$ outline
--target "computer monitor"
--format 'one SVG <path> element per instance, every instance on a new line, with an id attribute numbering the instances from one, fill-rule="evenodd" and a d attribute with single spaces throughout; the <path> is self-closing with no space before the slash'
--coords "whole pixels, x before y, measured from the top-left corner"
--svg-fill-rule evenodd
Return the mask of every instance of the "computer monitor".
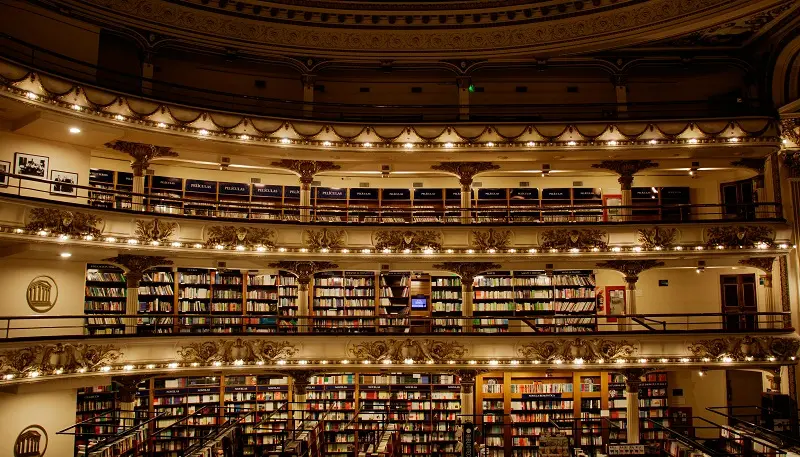
<path id="1" fill-rule="evenodd" d="M 416 296 L 411 298 L 411 306 L 412 310 L 428 310 L 428 300 L 426 296 Z"/>

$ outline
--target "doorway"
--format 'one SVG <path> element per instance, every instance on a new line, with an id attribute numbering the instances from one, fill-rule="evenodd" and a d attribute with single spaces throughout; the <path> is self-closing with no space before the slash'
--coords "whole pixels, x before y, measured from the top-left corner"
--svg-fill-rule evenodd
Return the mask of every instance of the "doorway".
<path id="1" fill-rule="evenodd" d="M 757 319 L 755 314 L 757 310 L 756 274 L 742 274 L 738 275 L 720 275 L 722 310 L 724 331 L 742 331 L 755 330 L 757 326 Z"/>
<path id="2" fill-rule="evenodd" d="M 755 423 L 759 423 L 760 410 L 757 408 L 761 406 L 762 399 L 763 385 L 762 373 L 758 371 L 732 370 L 727 370 L 726 374 L 728 414 L 742 420 Z M 732 426 L 736 425 L 735 421 L 731 420 L 728 425 Z"/>
<path id="3" fill-rule="evenodd" d="M 722 200 L 722 218 L 727 219 L 751 220 L 755 219 L 755 205 L 756 201 L 752 179 L 738 181 L 729 183 L 724 183 L 720 185 L 720 192 Z"/>

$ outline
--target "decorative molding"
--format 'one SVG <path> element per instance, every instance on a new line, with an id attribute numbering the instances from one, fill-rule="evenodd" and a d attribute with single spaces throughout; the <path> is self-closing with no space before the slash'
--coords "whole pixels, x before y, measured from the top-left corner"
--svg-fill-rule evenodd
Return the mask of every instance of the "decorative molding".
<path id="1" fill-rule="evenodd" d="M 668 249 L 672 247 L 677 240 L 677 236 L 678 232 L 676 228 L 663 228 L 655 226 L 650 229 L 639 229 L 637 233 L 639 241 L 644 249 L 650 250 L 658 248 L 663 249 Z"/>
<path id="2" fill-rule="evenodd" d="M 783 163 L 790 173 L 791 177 L 795 178 L 800 177 L 800 150 L 792 149 L 794 150 L 784 150 L 781 154 Z"/>
<path id="3" fill-rule="evenodd" d="M 750 358 L 773 358 L 778 361 L 787 361 L 797 356 L 800 349 L 800 339 L 796 338 L 775 337 L 769 336 L 764 337 L 740 336 L 727 337 L 705 340 L 700 340 L 688 346 L 688 350 L 694 357 L 706 357 L 717 360 L 725 357 L 729 357 L 735 360 L 746 360 Z"/>
<path id="4" fill-rule="evenodd" d="M 770 277 L 772 276 L 773 264 L 776 258 L 777 257 L 750 257 L 750 258 L 739 260 L 739 264 L 759 269 L 766 273 Z"/>
<path id="5" fill-rule="evenodd" d="M 162 256 L 148 256 L 125 254 L 116 255 L 118 256 L 102 259 L 104 261 L 121 266 L 125 269 L 126 273 L 127 287 L 138 287 L 141 280 L 145 272 L 150 269 L 157 266 L 164 266 L 173 265 L 173 261 L 169 260 Z"/>
<path id="6" fill-rule="evenodd" d="M 44 457 L 49 444 L 49 437 L 45 429 L 41 425 L 33 424 L 24 428 L 16 438 L 13 446 L 14 450 L 13 457 Z"/>
<path id="7" fill-rule="evenodd" d="M 706 229 L 705 232 L 706 245 L 710 247 L 721 246 L 728 248 L 733 248 L 742 247 L 751 248 L 762 244 L 772 247 L 774 244 L 774 232 L 771 228 L 764 226 L 714 226 Z"/>
<path id="8" fill-rule="evenodd" d="M 211 247 L 222 246 L 228 249 L 236 249 L 238 245 L 249 249 L 261 247 L 271 250 L 274 246 L 273 238 L 275 233 L 272 229 L 256 227 L 216 226 L 211 226 L 206 229 L 206 246 Z"/>
<path id="9" fill-rule="evenodd" d="M 342 167 L 330 161 L 296 160 L 292 159 L 283 159 L 270 164 L 274 167 L 286 169 L 290 170 L 299 175 L 301 184 L 308 186 L 313 182 L 315 175 L 322 172 L 334 170 L 338 170 Z"/>
<path id="10" fill-rule="evenodd" d="M 462 287 L 466 287 L 466 290 L 471 291 L 474 279 L 478 274 L 488 271 L 503 268 L 500 264 L 489 262 L 445 262 L 438 264 L 434 264 L 433 267 L 435 269 L 454 272 L 461 278 Z"/>
<path id="11" fill-rule="evenodd" d="M 592 168 L 604 169 L 609 170 L 619 175 L 618 181 L 622 190 L 630 190 L 633 182 L 633 176 L 640 171 L 651 168 L 656 168 L 659 164 L 649 159 L 641 160 L 607 160 L 603 161 L 598 164 L 592 164 Z"/>
<path id="12" fill-rule="evenodd" d="M 490 162 L 441 162 L 440 164 L 432 165 L 431 169 L 439 171 L 442 171 L 453 174 L 459 177 L 461 185 L 465 187 L 472 185 L 474 177 L 480 173 L 500 169 L 500 167 Z"/>
<path id="13" fill-rule="evenodd" d="M 781 306 L 782 312 L 787 313 L 783 318 L 783 323 L 785 328 L 792 328 L 791 304 L 789 292 L 788 265 L 787 255 L 783 255 L 778 258 L 779 262 L 779 276 L 780 284 Z"/>
<path id="14" fill-rule="evenodd" d="M 293 370 L 281 370 L 281 372 L 292 378 L 292 387 L 294 395 L 306 395 L 308 387 L 310 383 L 310 378 L 316 375 L 317 373 L 307 370 Z"/>
<path id="15" fill-rule="evenodd" d="M 80 370 L 92 370 L 118 361 L 122 358 L 122 354 L 118 347 L 111 345 L 96 345 L 65 343 L 58 343 L 54 344 L 38 344 L 19 349 L 0 351 L 0 373 L 6 375 L 10 374 L 16 376 L 24 375 L 36 371 L 51 372 L 57 370 L 72 372 Z"/>
<path id="16" fill-rule="evenodd" d="M 439 232 L 430 230 L 379 230 L 373 233 L 373 244 L 376 250 L 390 249 L 394 251 L 431 249 L 437 251 L 441 249 L 441 235 Z"/>
<path id="17" fill-rule="evenodd" d="M 372 341 L 349 345 L 348 352 L 352 357 L 361 360 L 367 360 L 371 362 L 382 362 L 386 360 L 396 363 L 401 363 L 408 359 L 419 361 L 431 361 L 441 364 L 453 360 L 462 359 L 468 352 L 461 343 L 426 339 L 388 339 L 384 340 Z"/>
<path id="18" fill-rule="evenodd" d="M 345 243 L 345 230 L 323 228 L 318 230 L 312 229 L 305 230 L 305 244 L 309 249 L 316 250 L 323 250 L 321 249 L 334 250 L 343 248 Z"/>
<path id="19" fill-rule="evenodd" d="M 56 282 L 52 277 L 45 275 L 40 275 L 31 280 L 26 290 L 26 300 L 28 305 L 34 312 L 41 313 L 45 313 L 51 310 L 57 302 L 58 296 L 58 286 Z"/>
<path id="20" fill-rule="evenodd" d="M 155 242 L 159 243 L 164 243 L 169 242 L 172 235 L 177 227 L 177 223 L 161 221 L 157 218 L 155 218 L 150 221 L 142 220 L 136 220 L 136 228 L 135 233 L 140 243 L 147 244 L 151 244 Z"/>
<path id="21" fill-rule="evenodd" d="M 301 286 L 308 285 L 314 273 L 321 271 L 330 270 L 338 268 L 337 264 L 327 261 L 282 261 L 269 264 L 270 267 L 288 271 L 297 276 L 298 282 Z"/>
<path id="22" fill-rule="evenodd" d="M 799 146 L 800 146 L 800 117 L 793 117 L 791 118 L 784 118 L 780 120 L 780 128 L 781 136 L 786 139 Z M 800 166 L 800 162 L 796 162 L 796 166 Z M 796 154 L 799 151 L 791 151 Z"/>
<path id="23" fill-rule="evenodd" d="M 244 339 L 239 338 L 232 340 L 195 342 L 180 346 L 177 353 L 184 363 L 205 365 L 217 362 L 229 364 L 239 361 L 245 363 L 271 363 L 281 359 L 289 358 L 295 355 L 298 351 L 295 345 L 285 341 L 277 341 L 261 339 Z"/>
<path id="24" fill-rule="evenodd" d="M 145 172 L 149 167 L 152 160 L 158 158 L 173 157 L 177 157 L 179 154 L 168 147 L 157 146 L 148 144 L 117 140 L 104 145 L 107 147 L 126 154 L 132 158 L 131 165 L 134 176 L 144 176 Z"/>
<path id="25" fill-rule="evenodd" d="M 496 230 L 492 228 L 485 231 L 479 230 L 472 230 L 472 248 L 481 251 L 491 251 L 489 250 L 501 251 L 506 250 L 510 246 L 512 231 L 508 230 Z"/>
<path id="26" fill-rule="evenodd" d="M 604 250 L 608 247 L 606 240 L 608 236 L 607 232 L 597 229 L 549 229 L 544 231 L 540 234 L 542 249 L 556 249 L 560 250 L 579 249 L 583 250 L 587 249 L 596 248 Z"/>
<path id="27" fill-rule="evenodd" d="M 644 271 L 650 269 L 664 266 L 665 262 L 649 259 L 644 259 L 640 260 L 610 260 L 602 262 L 596 264 L 598 268 L 603 268 L 617 270 L 625 275 L 625 279 L 629 286 L 634 286 L 638 279 L 639 274 Z"/>
<path id="28" fill-rule="evenodd" d="M 571 361 L 575 359 L 611 361 L 620 358 L 626 358 L 634 355 L 639 351 L 633 344 L 625 340 L 615 341 L 611 340 L 575 338 L 577 339 L 549 340 L 521 345 L 518 349 L 519 355 L 526 359 L 547 362 L 552 362 L 556 360 Z"/>
<path id="29" fill-rule="evenodd" d="M 754 171 L 759 175 L 764 175 L 765 171 L 766 162 L 767 158 L 765 157 L 763 158 L 742 158 L 738 160 L 730 162 L 732 166 L 737 167 L 750 169 Z"/>
<path id="30" fill-rule="evenodd" d="M 31 232 L 47 231 L 57 235 L 67 235 L 73 237 L 80 237 L 91 236 L 96 237 L 101 235 L 102 231 L 96 227 L 104 221 L 100 217 L 92 214 L 75 211 L 71 211 L 49 208 L 34 208 L 30 211 L 29 220 L 24 229 Z"/>

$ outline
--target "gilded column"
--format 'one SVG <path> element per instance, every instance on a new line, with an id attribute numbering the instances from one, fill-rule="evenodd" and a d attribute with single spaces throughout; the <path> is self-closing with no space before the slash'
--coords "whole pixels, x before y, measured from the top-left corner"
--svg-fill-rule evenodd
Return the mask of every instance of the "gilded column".
<path id="1" fill-rule="evenodd" d="M 461 405 L 461 418 L 463 423 L 471 422 L 475 423 L 474 410 L 475 399 L 474 396 L 474 390 L 476 383 L 477 370 L 460 370 L 454 373 L 459 376 L 461 389 L 460 393 Z"/>
<path id="2" fill-rule="evenodd" d="M 143 196 L 145 189 L 145 175 L 153 159 L 167 157 L 177 157 L 178 154 L 167 147 L 163 147 L 147 144 L 124 141 L 117 141 L 105 144 L 106 147 L 128 154 L 132 158 L 131 163 L 133 174 L 133 184 L 132 209 L 136 211 L 144 211 Z"/>
<path id="3" fill-rule="evenodd" d="M 292 378 L 292 400 L 290 404 L 290 417 L 293 422 L 292 429 L 299 433 L 298 428 L 303 427 L 302 423 L 305 416 L 307 395 L 307 389 L 310 383 L 310 379 L 314 374 L 307 371 L 291 370 L 287 370 L 287 375 Z"/>
<path id="4" fill-rule="evenodd" d="M 592 164 L 593 168 L 610 170 L 619 175 L 618 181 L 621 187 L 621 193 L 622 207 L 620 210 L 621 220 L 626 221 L 631 219 L 632 193 L 632 186 L 634 179 L 634 174 L 638 172 L 646 169 L 658 167 L 658 164 L 647 159 L 645 160 L 607 160 L 597 164 Z"/>
<path id="5" fill-rule="evenodd" d="M 311 222 L 311 184 L 318 173 L 326 171 L 337 170 L 342 167 L 329 161 L 321 161 L 282 159 L 281 161 L 273 162 L 271 166 L 287 169 L 293 171 L 299 176 L 300 186 L 300 222 Z"/>
<path id="6" fill-rule="evenodd" d="M 640 442 L 640 421 L 639 394 L 640 378 L 642 370 L 629 370 L 624 373 L 626 380 L 626 389 L 627 399 L 626 403 L 627 443 L 636 444 Z"/>
<path id="7" fill-rule="evenodd" d="M 433 268 L 446 271 L 450 271 L 457 274 L 461 278 L 462 296 L 462 315 L 461 328 L 462 332 L 471 332 L 473 329 L 473 285 L 475 277 L 482 272 L 501 268 L 501 265 L 490 262 L 445 262 L 440 264 L 434 264 Z"/>
<path id="8" fill-rule="evenodd" d="M 339 265 L 326 261 L 282 261 L 275 263 L 270 263 L 270 267 L 288 271 L 296 276 L 298 281 L 298 298 L 297 302 L 298 310 L 298 319 L 297 324 L 299 332 L 311 332 L 309 316 L 312 314 L 309 305 L 309 285 L 314 273 L 321 271 L 335 269 Z"/>
<path id="9" fill-rule="evenodd" d="M 463 224 L 470 224 L 473 219 L 471 212 L 472 200 L 472 185 L 475 176 L 480 173 L 493 170 L 498 170 L 500 167 L 489 162 L 443 162 L 439 164 L 430 167 L 434 170 L 442 171 L 453 174 L 459 177 L 461 188 L 461 218 L 460 222 Z"/>
<path id="10" fill-rule="evenodd" d="M 123 254 L 103 260 L 120 266 L 124 269 L 126 277 L 126 284 L 127 290 L 125 315 L 130 317 L 123 318 L 123 323 L 125 327 L 125 334 L 136 334 L 137 330 L 138 318 L 136 316 L 139 310 L 138 294 L 140 282 L 147 271 L 154 267 L 171 265 L 174 263 L 162 256 L 146 256 Z"/>

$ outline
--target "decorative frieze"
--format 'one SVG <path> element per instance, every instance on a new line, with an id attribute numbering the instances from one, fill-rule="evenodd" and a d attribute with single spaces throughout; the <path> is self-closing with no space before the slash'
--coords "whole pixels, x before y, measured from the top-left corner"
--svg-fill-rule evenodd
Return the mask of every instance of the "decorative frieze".
<path id="1" fill-rule="evenodd" d="M 298 348 L 293 344 L 286 341 L 278 341 L 259 339 L 244 339 L 238 338 L 234 340 L 224 340 L 196 342 L 180 346 L 177 352 L 183 363 L 208 365 L 216 362 L 230 364 L 239 361 L 243 363 L 272 363 L 281 359 L 290 358 L 298 352 Z"/>
<path id="2" fill-rule="evenodd" d="M 373 245 L 378 251 L 387 249 L 395 251 L 414 250 L 418 251 L 428 249 L 436 251 L 441 250 L 441 233 L 430 230 L 379 230 L 374 233 L 373 238 Z"/>
<path id="3" fill-rule="evenodd" d="M 639 274 L 644 271 L 650 269 L 664 266 L 665 262 L 649 259 L 643 259 L 641 260 L 612 260 L 596 263 L 597 267 L 602 268 L 617 270 L 625 275 L 625 280 L 630 286 L 634 286 L 638 279 Z"/>
<path id="4" fill-rule="evenodd" d="M 100 217 L 92 214 L 75 211 L 71 211 L 49 208 L 34 208 L 30 211 L 29 220 L 25 227 L 26 231 L 37 232 L 43 231 L 52 233 L 56 235 L 65 235 L 73 237 L 84 237 L 88 236 L 97 237 L 101 235 L 102 231 L 96 227 L 104 222 Z"/>
<path id="5" fill-rule="evenodd" d="M 213 247 L 221 246 L 226 249 L 236 249 L 240 246 L 246 249 L 256 248 L 260 248 L 270 249 L 274 247 L 273 239 L 275 232 L 271 229 L 255 227 L 231 226 L 212 226 L 207 228 L 206 233 L 206 247 Z"/>
<path id="6" fill-rule="evenodd" d="M 319 230 L 310 229 L 305 231 L 305 244 L 309 249 L 316 250 L 334 250 L 342 248 L 345 246 L 345 230 L 323 228 Z"/>
<path id="7" fill-rule="evenodd" d="M 487 230 L 476 230 L 472 231 L 472 248 L 476 250 L 485 251 L 503 251 L 510 247 L 512 232 L 509 230 L 496 230 L 491 228 Z"/>
<path id="8" fill-rule="evenodd" d="M 122 354 L 118 347 L 111 345 L 96 345 L 65 343 L 31 345 L 24 348 L 0 351 L 0 374 L 18 376 L 38 372 L 50 373 L 59 370 L 70 372 L 91 370 L 117 362 L 122 358 Z"/>
<path id="9" fill-rule="evenodd" d="M 446 363 L 450 360 L 456 360 L 464 358 L 468 351 L 459 343 L 451 341 L 412 339 L 386 339 L 388 340 L 368 341 L 348 346 L 348 353 L 358 360 L 367 360 L 371 362 L 377 362 L 390 361 L 394 363 L 401 363 L 409 359 L 417 361 L 432 361 L 436 363 Z"/>
<path id="10" fill-rule="evenodd" d="M 618 181 L 622 190 L 631 190 L 634 174 L 646 169 L 658 167 L 658 164 L 649 159 L 642 160 L 605 160 L 598 164 L 592 164 L 592 168 L 604 169 L 609 170 L 619 175 Z"/>
<path id="11" fill-rule="evenodd" d="M 272 162 L 271 166 L 290 170 L 299 175 L 301 184 L 308 187 L 313 181 L 315 175 L 322 172 L 334 170 L 338 170 L 342 167 L 330 161 L 296 160 L 294 159 L 283 159 L 279 161 Z"/>
<path id="12" fill-rule="evenodd" d="M 783 361 L 791 360 L 797 356 L 800 349 L 800 339 L 796 338 L 764 336 L 753 337 L 748 335 L 746 336 L 736 336 L 704 340 L 700 340 L 688 346 L 689 353 L 697 357 L 705 357 L 715 360 L 719 360 L 727 357 L 737 361 L 759 359 Z"/>
<path id="13" fill-rule="evenodd" d="M 135 234 L 139 242 L 143 244 L 150 244 L 157 243 L 162 244 L 170 241 L 170 237 L 174 234 L 177 224 L 170 222 L 162 221 L 157 218 L 155 218 L 149 221 L 145 220 L 137 220 Z"/>
<path id="14" fill-rule="evenodd" d="M 454 272 L 461 278 L 462 286 L 467 288 L 465 289 L 471 292 L 475 276 L 484 272 L 501 268 L 502 266 L 499 264 L 491 262 L 446 262 L 438 264 L 434 264 L 433 267 L 435 269 Z"/>
<path id="15" fill-rule="evenodd" d="M 557 360 L 566 361 L 571 361 L 578 359 L 589 361 L 607 361 L 634 356 L 637 352 L 637 348 L 629 342 L 624 340 L 619 341 L 598 339 L 565 339 L 563 340 L 549 340 L 525 344 L 518 348 L 519 355 L 526 359 L 547 362 L 553 362 Z"/>
<path id="16" fill-rule="evenodd" d="M 594 248 L 605 250 L 608 247 L 607 242 L 608 236 L 607 232 L 597 229 L 551 229 L 543 231 L 540 235 L 541 239 L 541 248 L 547 250 L 551 249 L 566 250 L 575 249 L 586 250 Z"/>
<path id="17" fill-rule="evenodd" d="M 742 158 L 738 160 L 730 162 L 732 166 L 737 167 L 743 168 L 747 168 L 754 171 L 759 175 L 763 175 L 765 173 L 766 157 L 761 158 Z"/>
<path id="18" fill-rule="evenodd" d="M 759 246 L 774 246 L 774 232 L 771 228 L 764 226 L 714 226 L 706 229 L 705 233 L 706 245 L 710 247 L 722 246 L 728 248 L 735 248 L 740 247 L 747 248 L 751 248 Z"/>
<path id="19" fill-rule="evenodd" d="M 148 256 L 125 254 L 120 254 L 114 257 L 103 259 L 104 261 L 122 266 L 125 270 L 128 287 L 137 287 L 145 272 L 154 267 L 159 266 L 164 266 L 173 265 L 173 261 L 169 260 L 162 256 Z"/>
<path id="20" fill-rule="evenodd" d="M 334 263 L 326 261 L 280 261 L 269 265 L 270 267 L 288 271 L 295 275 L 298 279 L 298 283 L 302 286 L 307 286 L 313 276 L 313 274 L 319 271 L 331 270 L 336 268 L 339 266 Z"/>
<path id="21" fill-rule="evenodd" d="M 490 162 L 443 162 L 439 164 L 431 166 L 433 170 L 443 171 L 458 176 L 462 186 L 471 186 L 474 178 L 477 174 L 488 171 L 497 170 L 501 167 Z"/>
<path id="22" fill-rule="evenodd" d="M 649 250 L 658 249 L 668 249 L 672 247 L 677 240 L 677 229 L 673 228 L 663 228 L 656 226 L 648 229 L 647 228 L 639 229 L 637 233 L 638 240 L 641 244 L 642 248 Z"/>
<path id="23" fill-rule="evenodd" d="M 750 258 L 739 260 L 739 264 L 759 269 L 771 276 L 774 262 L 777 257 L 750 257 Z"/>

